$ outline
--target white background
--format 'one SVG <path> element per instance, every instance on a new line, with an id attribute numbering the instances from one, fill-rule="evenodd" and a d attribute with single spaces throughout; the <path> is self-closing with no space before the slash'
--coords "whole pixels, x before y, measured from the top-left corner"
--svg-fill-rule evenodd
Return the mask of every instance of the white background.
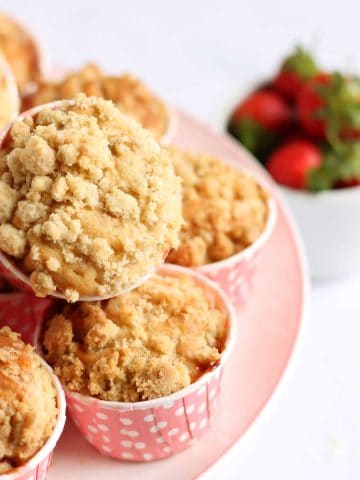
<path id="1" fill-rule="evenodd" d="M 233 102 L 255 81 L 271 75 L 283 55 L 297 42 L 312 47 L 326 67 L 341 67 L 360 72 L 360 2 L 356 0 L 330 1 L 304 0 L 300 2 L 256 0 L 187 1 L 155 0 L 102 1 L 0 0 L 0 7 L 26 21 L 44 41 L 51 56 L 58 64 L 76 68 L 88 60 L 94 60 L 110 72 L 130 71 L 141 77 L 171 103 L 178 105 L 221 130 L 225 117 Z M 270 410 L 261 425 L 248 436 L 247 440 L 232 450 L 209 474 L 209 478 L 260 480 L 267 478 L 279 480 L 357 480 L 360 476 L 360 275 L 350 278 L 313 285 L 305 343 L 283 395 Z"/>

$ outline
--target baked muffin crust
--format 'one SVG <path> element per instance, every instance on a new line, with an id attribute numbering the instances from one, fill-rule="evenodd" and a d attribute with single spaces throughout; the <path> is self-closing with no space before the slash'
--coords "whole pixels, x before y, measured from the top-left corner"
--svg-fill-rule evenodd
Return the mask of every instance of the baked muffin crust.
<path id="1" fill-rule="evenodd" d="M 176 173 L 182 180 L 184 222 L 180 236 L 180 246 L 170 252 L 167 258 L 167 262 L 190 267 L 196 267 L 225 259 L 241 251 L 253 243 L 260 235 L 264 229 L 268 215 L 267 198 L 265 192 L 253 178 L 224 163 L 216 157 L 206 154 L 193 154 L 173 147 L 169 149 Z"/>
<path id="2" fill-rule="evenodd" d="M 227 317 L 206 296 L 203 289 L 188 276 L 176 277 L 155 275 L 141 286 L 130 292 L 103 302 L 82 302 L 78 304 L 65 306 L 62 312 L 52 317 L 46 327 L 43 340 L 45 357 L 61 380 L 68 389 L 105 400 L 133 402 L 157 398 L 168 395 L 191 384 L 219 361 L 226 335 Z"/>
<path id="3" fill-rule="evenodd" d="M 28 461 L 43 445 L 50 436 L 54 428 L 58 413 L 56 398 L 56 391 L 49 374 L 41 363 L 39 358 L 30 345 L 25 345 L 18 336 L 7 327 L 2 327 L 0 331 L 0 475 L 6 473 Z"/>
<path id="4" fill-rule="evenodd" d="M 80 70 L 70 74 L 62 80 L 58 82 L 48 82 L 44 80 L 39 80 L 36 91 L 32 94 L 24 99 L 23 110 L 29 108 L 56 100 L 73 98 L 77 94 L 82 92 L 89 96 L 95 96 L 104 98 L 108 100 L 112 100 L 119 109 L 124 113 L 134 118 L 145 128 L 150 130 L 155 136 L 157 140 L 160 140 L 167 130 L 169 122 L 169 117 L 167 109 L 163 102 L 158 98 L 140 81 L 133 76 L 127 73 L 120 76 L 111 76 L 105 75 L 95 64 L 89 64 Z"/>
<path id="5" fill-rule="evenodd" d="M 5 15 L 0 15 L 0 49 L 5 56 L 14 74 L 17 83 L 20 88 L 22 88 L 39 76 L 39 63 L 33 41 L 25 31 L 12 19 Z"/>
<path id="6" fill-rule="evenodd" d="M 62 101 L 58 109 L 44 108 L 34 117 L 15 122 L 8 139 L 0 154 L 0 249 L 15 260 L 19 268 L 30 275 L 30 281 L 37 296 L 44 296 L 59 290 L 70 301 L 76 301 L 80 296 L 113 295 L 132 286 L 162 262 L 169 249 L 178 244 L 178 235 L 182 221 L 180 181 L 175 175 L 168 153 L 157 144 L 152 135 L 118 110 L 111 102 L 79 94 L 74 101 Z"/>

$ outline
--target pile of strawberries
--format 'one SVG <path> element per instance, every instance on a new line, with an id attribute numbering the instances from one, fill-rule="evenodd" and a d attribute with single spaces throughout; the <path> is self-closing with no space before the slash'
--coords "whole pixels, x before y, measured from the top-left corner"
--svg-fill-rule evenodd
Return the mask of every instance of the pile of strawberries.
<path id="1" fill-rule="evenodd" d="M 360 185 L 360 78 L 336 72 L 330 73 L 320 70 L 313 57 L 306 51 L 301 48 L 296 48 L 295 52 L 285 59 L 275 77 L 255 90 L 238 105 L 231 115 L 227 127 L 228 131 L 255 155 L 266 167 L 275 180 L 283 185 L 300 190 L 319 191 Z"/>

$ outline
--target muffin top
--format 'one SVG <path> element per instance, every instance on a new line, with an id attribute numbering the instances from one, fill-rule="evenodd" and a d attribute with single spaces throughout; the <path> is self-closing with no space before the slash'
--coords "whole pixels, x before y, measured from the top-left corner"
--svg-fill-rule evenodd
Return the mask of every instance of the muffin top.
<path id="1" fill-rule="evenodd" d="M 105 400 L 132 402 L 153 399 L 168 395 L 189 385 L 218 362 L 224 345 L 227 327 L 226 315 L 206 295 L 203 289 L 189 276 L 176 277 L 160 275 L 155 275 L 141 286 L 130 292 L 103 302 L 82 302 L 78 304 L 65 306 L 62 312 L 51 318 L 45 329 L 43 343 L 46 359 L 53 367 L 62 382 L 68 389 Z"/>
<path id="2" fill-rule="evenodd" d="M 56 396 L 56 391 L 49 373 L 40 362 L 40 359 L 31 346 L 23 343 L 18 336 L 7 327 L 3 327 L 0 331 L 0 475 L 6 473 L 28 461 L 44 444 L 53 431 L 58 415 Z"/>
<path id="3" fill-rule="evenodd" d="M 2 58 L 0 58 L 0 130 L 3 128 L 18 115 L 19 111 L 19 98 L 17 92 L 16 86 L 12 75 L 9 79 L 10 72 L 5 72 L 3 64 L 6 61 Z"/>
<path id="4" fill-rule="evenodd" d="M 5 56 L 14 74 L 17 83 L 20 88 L 22 88 L 37 77 L 39 73 L 39 67 L 37 55 L 33 40 L 26 31 L 12 19 L 4 15 L 0 15 L 0 49 Z"/>
<path id="5" fill-rule="evenodd" d="M 168 153 L 157 144 L 152 135 L 118 110 L 111 102 L 81 94 L 73 101 L 61 101 L 58 108 L 44 108 L 33 118 L 27 117 L 14 123 L 0 154 L 0 249 L 15 261 L 18 268 L 29 275 L 33 289 L 39 297 L 59 291 L 70 301 L 75 301 L 81 296 L 105 295 L 110 296 L 133 286 L 163 260 L 170 248 L 178 245 L 178 235 L 182 221 L 180 180 L 176 177 Z"/>
<path id="6" fill-rule="evenodd" d="M 167 258 L 168 262 L 191 267 L 199 266 L 225 259 L 241 251 L 253 243 L 260 235 L 264 229 L 268 216 L 267 197 L 264 191 L 252 177 L 224 163 L 216 157 L 205 154 L 197 155 L 171 147 L 170 151 L 176 173 L 182 178 L 184 224 L 180 236 L 180 246 L 176 249 L 172 250 Z"/>
<path id="7" fill-rule="evenodd" d="M 82 92 L 89 96 L 93 96 L 102 97 L 108 100 L 112 100 L 122 112 L 134 118 L 145 128 L 150 130 L 159 141 L 164 134 L 168 127 L 169 120 L 167 108 L 162 101 L 158 98 L 139 80 L 129 74 L 124 74 L 120 76 L 106 76 L 95 64 L 89 64 L 77 72 L 71 73 L 62 80 L 58 82 L 48 82 L 41 80 L 38 82 L 37 89 L 33 94 L 24 99 L 23 109 L 27 109 L 34 106 L 50 102 L 55 100 L 72 98 L 78 93 Z"/>

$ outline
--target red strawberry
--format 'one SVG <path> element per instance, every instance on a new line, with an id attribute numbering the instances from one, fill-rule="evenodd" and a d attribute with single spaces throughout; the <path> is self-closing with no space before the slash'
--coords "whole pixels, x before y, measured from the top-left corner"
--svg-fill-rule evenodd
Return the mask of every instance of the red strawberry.
<path id="1" fill-rule="evenodd" d="M 292 113 L 290 108 L 288 105 L 280 96 L 273 92 L 262 90 L 264 91 L 258 91 L 248 96 L 233 112 L 231 120 L 238 122 L 244 120 L 250 119 L 256 122 L 263 127 L 268 130 L 275 133 L 280 133 L 288 129 L 292 121 Z"/>
<path id="2" fill-rule="evenodd" d="M 317 87 L 327 85 L 330 83 L 330 74 L 322 73 L 314 77 L 311 82 L 305 84 L 299 94 L 297 103 L 299 119 L 302 126 L 308 134 L 318 138 L 325 138 L 326 128 L 326 123 L 324 119 L 317 117 L 318 112 L 325 105 L 326 101 L 317 90 Z"/>
<path id="3" fill-rule="evenodd" d="M 267 164 L 267 169 L 276 181 L 281 184 L 296 189 L 308 189 L 308 175 L 311 170 L 319 167 L 322 163 L 323 159 L 322 154 L 318 147 L 311 142 L 304 140 L 293 140 L 274 151 L 270 157 Z"/>
<path id="4" fill-rule="evenodd" d="M 251 94 L 236 108 L 231 116 L 228 126 L 228 131 L 239 140 L 253 153 L 261 159 L 264 159 L 269 152 L 278 143 L 280 136 L 290 128 L 293 118 L 292 111 L 288 104 L 276 93 L 266 90 L 261 90 Z"/>
<path id="5" fill-rule="evenodd" d="M 282 65 L 273 82 L 274 88 L 288 99 L 294 101 L 297 97 L 304 84 L 311 78 L 313 78 L 318 72 L 317 66 L 314 60 L 310 54 L 302 48 L 298 47 L 293 54 L 286 58 Z"/>

